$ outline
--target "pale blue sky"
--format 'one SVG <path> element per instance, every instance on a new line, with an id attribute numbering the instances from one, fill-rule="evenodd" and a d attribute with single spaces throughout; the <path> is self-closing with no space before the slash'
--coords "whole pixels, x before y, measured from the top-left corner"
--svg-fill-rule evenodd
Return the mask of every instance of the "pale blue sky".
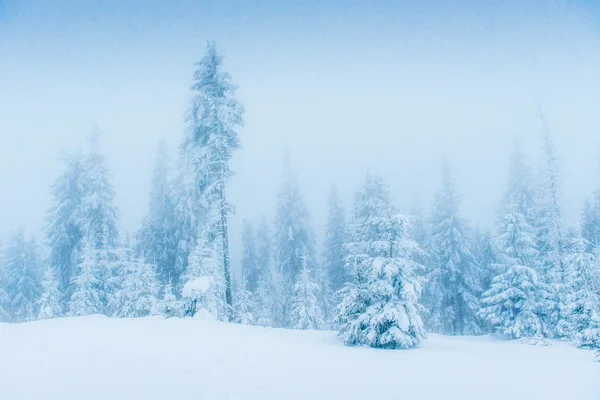
<path id="1" fill-rule="evenodd" d="M 313 224 L 319 236 L 323 228 L 329 184 L 337 182 L 347 204 L 368 170 L 379 173 L 392 182 L 399 202 L 406 210 L 418 195 L 428 212 L 433 191 L 438 187 L 440 159 L 444 155 L 452 165 L 464 203 L 464 215 L 474 222 L 491 225 L 506 177 L 508 154 L 516 137 L 534 157 L 539 126 L 535 118 L 537 103 L 543 107 L 563 159 L 566 218 L 574 223 L 584 199 L 600 184 L 598 157 L 600 146 L 600 60 L 599 7 L 595 2 L 571 1 L 494 1 L 222 1 L 82 1 L 0 0 L 0 236 L 21 225 L 31 232 L 38 232 L 50 201 L 48 187 L 58 173 L 57 155 L 82 146 L 95 123 L 103 133 L 102 144 L 113 172 L 122 228 L 134 232 L 145 212 L 150 175 L 157 142 L 163 137 L 174 148 L 181 138 L 193 66 L 202 55 L 206 39 L 214 39 L 225 57 L 225 65 L 239 86 L 239 96 L 247 110 L 245 128 L 240 132 L 243 148 L 235 155 L 231 197 L 238 210 L 232 220 L 234 253 L 238 252 L 240 220 L 273 213 L 284 146 L 289 145 L 302 189 L 313 216 Z"/>

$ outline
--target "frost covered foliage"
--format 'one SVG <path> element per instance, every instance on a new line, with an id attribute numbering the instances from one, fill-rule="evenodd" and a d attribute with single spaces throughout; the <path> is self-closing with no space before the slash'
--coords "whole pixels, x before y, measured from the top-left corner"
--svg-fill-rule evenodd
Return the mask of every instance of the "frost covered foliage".
<path id="1" fill-rule="evenodd" d="M 513 265 L 506 271 L 493 279 L 490 289 L 483 294 L 481 302 L 483 307 L 479 313 L 480 317 L 488 323 L 494 330 L 512 338 L 534 337 L 535 336 L 544 335 L 542 321 L 539 315 L 539 310 L 543 308 L 542 304 L 545 291 L 544 287 L 539 281 L 537 274 L 534 269 L 521 265 Z"/>
<path id="2" fill-rule="evenodd" d="M 7 299 L 5 308 L 13 322 L 23 322 L 34 320 L 37 316 L 38 311 L 37 302 L 39 298 L 41 290 L 40 283 L 40 277 L 41 273 L 38 261 L 36 244 L 33 240 L 27 241 L 24 237 L 23 231 L 19 231 L 9 238 L 4 255 L 4 267 L 6 271 L 6 277 L 5 288 Z"/>
<path id="3" fill-rule="evenodd" d="M 254 314 L 256 306 L 253 293 L 248 290 L 246 280 L 243 276 L 238 288 L 234 293 L 234 309 L 233 322 L 245 325 L 253 325 L 255 322 Z"/>
<path id="4" fill-rule="evenodd" d="M 243 125 L 244 107 L 235 99 L 236 86 L 231 83 L 231 76 L 222 69 L 223 59 L 218 53 L 214 42 L 209 42 L 203 57 L 196 65 L 192 85 L 193 97 L 186 118 L 188 129 L 181 145 L 182 154 L 185 159 L 187 181 L 192 185 L 191 191 L 192 197 L 186 196 L 182 198 L 183 211 L 195 214 L 200 210 L 205 209 L 212 215 L 211 210 L 216 216 L 216 224 L 217 228 L 215 234 L 220 239 L 223 262 L 224 286 L 226 303 L 231 307 L 232 301 L 229 256 L 228 231 L 228 216 L 231 207 L 226 198 L 226 185 L 233 175 L 230 166 L 232 154 L 239 146 L 239 139 L 237 129 Z M 191 244 L 197 231 L 186 232 L 184 240 Z M 199 227 L 198 217 L 189 224 L 192 229 Z M 202 208 L 195 208 L 198 204 Z"/>
<path id="5" fill-rule="evenodd" d="M 76 155 L 67 157 L 64 171 L 53 185 L 53 203 L 47 215 L 47 224 L 45 229 L 46 243 L 50 251 L 48 264 L 57 271 L 64 302 L 68 302 L 74 290 L 73 283 L 79 269 L 77 265 L 82 258 L 83 241 L 87 240 L 93 249 L 99 249 L 108 245 L 112 248 L 116 243 L 118 236 L 116 225 L 118 212 L 114 204 L 114 190 L 110 179 L 111 175 L 104 157 L 99 150 L 99 132 L 95 129 L 90 137 L 90 148 L 85 156 Z"/>
<path id="6" fill-rule="evenodd" d="M 222 265 L 218 253 L 215 249 L 215 244 L 208 241 L 204 235 L 198 241 L 196 246 L 190 254 L 186 276 L 186 282 L 182 290 L 182 299 L 184 303 L 184 314 L 188 316 L 193 316 L 201 310 L 205 310 L 215 318 L 221 320 L 228 320 L 229 312 L 228 306 L 225 300 L 225 285 Z"/>
<path id="7" fill-rule="evenodd" d="M 262 326 L 281 327 L 285 318 L 283 312 L 283 279 L 281 273 L 275 265 L 272 260 L 268 260 L 266 266 L 262 269 L 259 279 L 257 292 L 255 297 L 256 303 L 256 310 L 255 314 L 256 324 Z"/>
<path id="8" fill-rule="evenodd" d="M 122 318 L 141 317 L 149 316 L 154 314 L 156 307 L 159 289 L 159 285 L 153 265 L 145 262 L 141 259 L 132 257 L 128 254 L 123 256 L 118 262 L 119 266 L 116 278 L 118 282 L 110 300 L 110 309 L 113 310 L 113 316 Z"/>
<path id="9" fill-rule="evenodd" d="M 104 283 L 104 274 L 101 268 L 102 264 L 98 252 L 90 241 L 85 241 L 82 250 L 82 259 L 78 266 L 79 271 L 73 281 L 73 285 L 74 291 L 69 304 L 69 315 L 74 316 L 80 316 L 104 313 L 105 300 Z"/>
<path id="10" fill-rule="evenodd" d="M 158 312 L 166 318 L 177 317 L 181 316 L 182 311 L 181 308 L 181 302 L 177 300 L 177 299 L 173 291 L 173 286 L 169 280 L 165 286 L 164 285 L 162 298 L 157 306 Z"/>
<path id="11" fill-rule="evenodd" d="M 7 310 L 8 302 L 8 296 L 4 288 L 6 279 L 6 272 L 3 263 L 4 261 L 2 253 L 2 244 L 0 241 L 0 322 L 10 322 L 10 318 L 9 314 Z"/>
<path id="12" fill-rule="evenodd" d="M 477 229 L 474 235 L 474 256 L 481 270 L 482 282 L 482 288 L 488 289 L 494 276 L 498 275 L 499 264 L 501 263 L 498 249 L 489 231 L 481 231 Z"/>
<path id="13" fill-rule="evenodd" d="M 45 231 L 46 245 L 50 252 L 48 260 L 49 265 L 58 272 L 59 286 L 61 291 L 66 297 L 70 296 L 71 284 L 77 270 L 77 254 L 82 236 L 81 219 L 81 204 L 83 193 L 83 188 L 81 184 L 81 177 L 83 173 L 83 158 L 79 155 L 71 155 L 64 158 L 64 170 L 54 183 L 52 187 L 52 204 L 47 214 Z"/>
<path id="14" fill-rule="evenodd" d="M 152 179 L 152 186 L 149 198 L 149 212 L 136 236 L 137 241 L 136 246 L 137 253 L 148 262 L 156 265 L 157 276 L 162 284 L 166 284 L 168 281 L 177 277 L 175 269 L 176 247 L 175 237 L 176 225 L 174 219 L 175 206 L 173 196 L 173 191 L 169 175 L 169 160 L 165 143 L 160 141 Z"/>
<path id="15" fill-rule="evenodd" d="M 291 323 L 293 328 L 302 330 L 313 329 L 324 329 L 325 325 L 317 299 L 319 287 L 313 280 L 309 266 L 310 261 L 307 256 L 302 255 L 302 267 L 293 289 Z"/>
<path id="16" fill-rule="evenodd" d="M 275 260 L 283 279 L 283 327 L 290 326 L 291 294 L 295 283 L 302 267 L 302 257 L 304 253 L 310 260 L 315 260 L 315 240 L 313 232 L 309 224 L 309 213 L 305 203 L 300 194 L 295 173 L 291 171 L 289 164 L 289 154 L 285 153 L 283 181 L 278 196 L 275 224 L 275 237 L 276 255 Z"/>
<path id="17" fill-rule="evenodd" d="M 254 229 L 251 223 L 244 221 L 242 233 L 242 257 L 241 261 L 242 275 L 246 282 L 245 286 L 248 291 L 255 293 L 257 289 L 261 266 L 258 262 L 257 247 Z"/>
<path id="18" fill-rule="evenodd" d="M 41 284 L 42 292 L 38 302 L 39 312 L 38 319 L 47 319 L 59 317 L 62 315 L 62 304 L 61 293 L 59 289 L 59 282 L 53 268 L 49 266 L 46 270 Z"/>
<path id="19" fill-rule="evenodd" d="M 117 223 L 118 212 L 114 202 L 115 193 L 110 179 L 111 174 L 105 159 L 99 148 L 99 139 L 100 133 L 95 129 L 90 137 L 90 146 L 88 154 L 84 161 L 81 182 L 82 193 L 81 208 L 79 212 L 80 222 L 83 237 L 87 239 L 93 248 L 112 247 L 116 246 L 118 238 Z"/>
<path id="20" fill-rule="evenodd" d="M 540 114 L 542 126 L 542 156 L 535 211 L 536 245 L 539 252 L 537 263 L 540 279 L 544 279 L 549 285 L 555 312 L 549 314 L 545 319 L 546 324 L 551 327 L 556 337 L 563 337 L 568 333 L 565 329 L 565 317 L 564 312 L 567 293 L 565 283 L 567 272 L 566 260 L 569 248 L 567 234 L 562 222 L 562 194 L 559 175 L 559 160 L 556 154 L 556 149 L 551 139 L 549 130 L 545 118 Z"/>
<path id="21" fill-rule="evenodd" d="M 572 240 L 572 253 L 568 259 L 570 274 L 568 281 L 568 293 L 564 313 L 569 328 L 568 332 L 577 346 L 591 348 L 600 348 L 600 248 L 596 248 L 593 254 L 586 251 L 589 242 L 580 237 Z"/>
<path id="22" fill-rule="evenodd" d="M 368 176 L 364 188 L 356 195 L 350 235 L 352 241 L 348 243 L 347 269 L 353 273 L 353 279 L 342 291 L 342 300 L 338 308 L 338 315 L 336 321 L 340 326 L 339 334 L 347 345 L 367 345 L 371 347 L 393 349 L 417 347 L 426 336 L 420 314 L 423 310 L 418 302 L 421 291 L 421 284 L 416 272 L 421 266 L 412 260 L 413 253 L 421 251 L 418 245 L 409 239 L 410 223 L 405 217 L 397 214 L 390 197 L 388 186 L 378 177 Z"/>
<path id="23" fill-rule="evenodd" d="M 428 278 L 424 300 L 425 305 L 430 309 L 429 327 L 433 332 L 454 335 L 481 334 L 482 330 L 477 315 L 480 307 L 479 298 L 482 291 L 481 284 L 482 278 L 480 269 L 475 258 L 472 253 L 467 234 L 468 230 L 466 223 L 460 216 L 459 206 L 460 202 L 448 166 L 444 165 L 442 173 L 442 187 L 435 197 L 434 208 L 431 216 L 432 230 L 432 266 Z"/>
<path id="24" fill-rule="evenodd" d="M 324 268 L 328 276 L 328 283 L 332 291 L 336 292 L 342 288 L 349 278 L 344 266 L 344 259 L 345 255 L 344 244 L 346 241 L 346 226 L 345 215 L 338 192 L 337 187 L 333 186 L 330 191 L 328 206 L 329 210 L 325 236 L 325 247 L 323 256 L 324 262 Z"/>

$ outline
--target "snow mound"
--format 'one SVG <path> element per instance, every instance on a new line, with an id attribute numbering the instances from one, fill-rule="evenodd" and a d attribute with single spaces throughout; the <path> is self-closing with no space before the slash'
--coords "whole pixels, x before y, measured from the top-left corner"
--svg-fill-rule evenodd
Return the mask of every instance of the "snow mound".
<path id="1" fill-rule="evenodd" d="M 213 278 L 209 276 L 203 276 L 187 281 L 182 289 L 182 297 L 191 297 L 194 292 L 206 293 L 210 287 L 213 281 Z"/>
<path id="2" fill-rule="evenodd" d="M 193 318 L 187 319 L 154 317 L 134 319 L 113 319 L 99 316 L 47 320 L 21 324 L 0 324 L 0 400 L 161 400 L 166 399 L 189 400 L 321 400 L 400 399 L 443 400 L 596 400 L 600 399 L 600 363 L 593 361 L 593 352 L 577 349 L 566 343 L 551 340 L 552 346 L 525 346 L 519 341 L 503 341 L 490 337 L 448 337 L 431 334 L 421 347 L 411 350 L 378 350 L 367 348 L 350 348 L 342 345 L 334 332 L 320 331 L 297 331 L 237 325 Z"/>

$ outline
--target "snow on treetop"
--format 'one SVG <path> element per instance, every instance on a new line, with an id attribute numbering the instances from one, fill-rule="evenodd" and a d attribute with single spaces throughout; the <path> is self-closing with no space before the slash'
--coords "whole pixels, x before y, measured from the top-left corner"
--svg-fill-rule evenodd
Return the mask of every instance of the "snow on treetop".
<path id="1" fill-rule="evenodd" d="M 209 276 L 203 276 L 189 280 L 183 287 L 182 292 L 182 297 L 190 297 L 194 292 L 198 292 L 205 293 L 210 287 L 213 282 L 213 278 Z"/>

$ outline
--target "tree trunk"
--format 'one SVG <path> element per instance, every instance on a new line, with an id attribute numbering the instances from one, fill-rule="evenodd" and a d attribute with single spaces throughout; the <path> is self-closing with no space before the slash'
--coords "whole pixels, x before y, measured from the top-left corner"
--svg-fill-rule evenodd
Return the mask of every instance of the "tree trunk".
<path id="1" fill-rule="evenodd" d="M 225 294 L 226 302 L 229 307 L 227 311 L 228 318 L 233 306 L 232 301 L 230 266 L 228 247 L 228 236 L 227 211 L 227 206 L 225 194 L 225 185 L 223 184 L 221 188 L 221 225 L 221 229 L 223 252 L 223 261 L 225 284 Z"/>

